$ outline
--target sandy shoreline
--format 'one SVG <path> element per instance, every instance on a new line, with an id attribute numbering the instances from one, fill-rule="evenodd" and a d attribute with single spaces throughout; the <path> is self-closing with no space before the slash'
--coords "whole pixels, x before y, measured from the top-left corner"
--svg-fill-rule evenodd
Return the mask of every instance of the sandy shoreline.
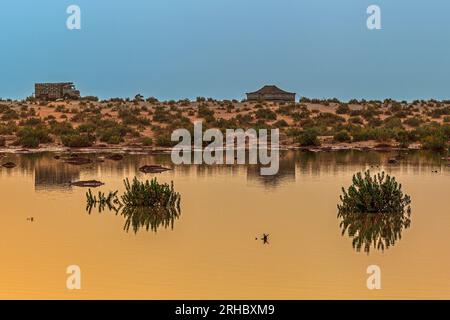
<path id="1" fill-rule="evenodd" d="M 154 147 L 132 146 L 114 146 L 100 147 L 96 146 L 83 148 L 70 148 L 62 146 L 49 145 L 45 146 L 45 145 L 38 148 L 30 149 L 19 147 L 8 147 L 0 148 L 0 154 L 29 154 L 50 152 L 53 153 L 100 153 L 133 154 L 156 154 L 160 153 L 165 154 L 170 154 L 173 148 L 167 147 Z M 421 150 L 420 145 L 412 145 L 407 148 L 402 148 L 395 145 L 371 144 L 365 143 L 363 144 L 343 144 L 323 145 L 315 147 L 305 147 L 290 145 L 281 145 L 277 150 L 284 151 L 297 151 L 324 152 L 332 152 L 349 150 L 364 151 L 396 151 Z"/>

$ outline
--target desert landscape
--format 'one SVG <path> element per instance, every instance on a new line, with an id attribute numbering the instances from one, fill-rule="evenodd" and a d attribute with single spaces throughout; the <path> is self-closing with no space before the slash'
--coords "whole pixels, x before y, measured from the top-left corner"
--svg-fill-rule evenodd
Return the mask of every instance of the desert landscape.
<path id="1" fill-rule="evenodd" d="M 424 149 L 436 151 L 447 151 L 450 134 L 450 101 L 420 100 L 410 102 L 387 99 L 383 101 L 352 100 L 344 103 L 336 99 L 316 99 L 302 98 L 297 102 L 287 102 L 219 100 L 199 97 L 195 100 L 161 101 L 153 97 L 144 98 L 141 94 L 132 99 L 113 98 L 101 101 L 96 97 L 84 97 L 77 100 L 44 101 L 31 97 L 20 101 L 0 100 L 0 143 L 2 150 L 7 152 L 48 150 L 57 151 L 80 148 L 95 149 L 106 148 L 122 150 L 129 148 L 137 148 L 153 150 L 165 150 L 176 144 L 169 139 L 173 130 L 183 128 L 192 129 L 194 121 L 202 121 L 204 130 L 209 128 L 230 129 L 240 128 L 271 129 L 280 128 L 280 145 L 287 149 L 306 149 L 314 151 L 340 149 Z"/>

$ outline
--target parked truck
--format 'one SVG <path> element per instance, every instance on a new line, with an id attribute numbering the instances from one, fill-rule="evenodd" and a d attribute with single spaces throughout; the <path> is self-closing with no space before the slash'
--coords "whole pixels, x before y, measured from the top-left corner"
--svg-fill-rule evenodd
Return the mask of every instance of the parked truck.
<path id="1" fill-rule="evenodd" d="M 80 98 L 80 91 L 76 89 L 74 84 L 70 82 L 65 83 L 35 83 L 35 98 L 43 100 L 71 99 L 75 100 Z"/>

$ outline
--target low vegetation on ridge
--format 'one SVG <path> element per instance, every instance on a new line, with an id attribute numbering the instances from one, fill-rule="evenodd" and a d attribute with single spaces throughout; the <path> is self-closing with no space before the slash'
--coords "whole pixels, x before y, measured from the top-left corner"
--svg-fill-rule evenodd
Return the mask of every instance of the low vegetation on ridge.
<path id="1" fill-rule="evenodd" d="M 227 129 L 244 128 L 279 128 L 281 133 L 281 144 L 287 146 L 316 147 L 322 145 L 345 144 L 362 145 L 389 144 L 404 148 L 414 145 L 436 151 L 447 150 L 450 137 L 450 101 L 420 100 L 410 102 L 388 99 L 381 101 L 352 100 L 348 102 L 342 102 L 336 99 L 313 99 L 303 98 L 297 103 L 250 102 L 231 100 L 220 101 L 209 98 L 198 97 L 194 102 L 186 99 L 175 101 L 159 101 L 152 97 L 145 99 L 141 97 L 133 99 L 125 99 L 115 98 L 103 101 L 93 97 L 76 101 L 40 101 L 30 98 L 22 101 L 0 100 L 0 145 L 33 148 L 50 144 L 75 148 L 108 145 L 123 145 L 130 144 L 148 147 L 169 147 L 174 144 L 170 139 L 170 135 L 173 130 L 181 128 L 192 130 L 194 121 L 202 121 L 204 129 L 212 128 Z"/>

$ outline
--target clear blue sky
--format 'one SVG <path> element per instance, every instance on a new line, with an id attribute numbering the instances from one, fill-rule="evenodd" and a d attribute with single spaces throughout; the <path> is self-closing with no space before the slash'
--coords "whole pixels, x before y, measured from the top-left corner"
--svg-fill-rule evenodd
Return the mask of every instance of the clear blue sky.
<path id="1" fill-rule="evenodd" d="M 74 81 L 84 95 L 96 95 L 100 97 L 133 96 L 138 93 L 163 99 L 193 98 L 203 96 L 219 98 L 243 98 L 245 92 L 254 90 L 265 84 L 276 84 L 285 89 L 309 97 L 337 97 L 344 100 L 352 98 L 381 99 L 450 98 L 450 0 L 176 0 L 2 0 L 0 4 L 0 97 L 22 98 L 33 93 L 33 82 Z M 369 31 L 366 27 L 366 9 L 371 4 L 378 4 L 382 10 L 382 31 Z M 78 4 L 82 11 L 82 30 L 71 31 L 66 28 L 66 8 L 71 4 Z"/>

